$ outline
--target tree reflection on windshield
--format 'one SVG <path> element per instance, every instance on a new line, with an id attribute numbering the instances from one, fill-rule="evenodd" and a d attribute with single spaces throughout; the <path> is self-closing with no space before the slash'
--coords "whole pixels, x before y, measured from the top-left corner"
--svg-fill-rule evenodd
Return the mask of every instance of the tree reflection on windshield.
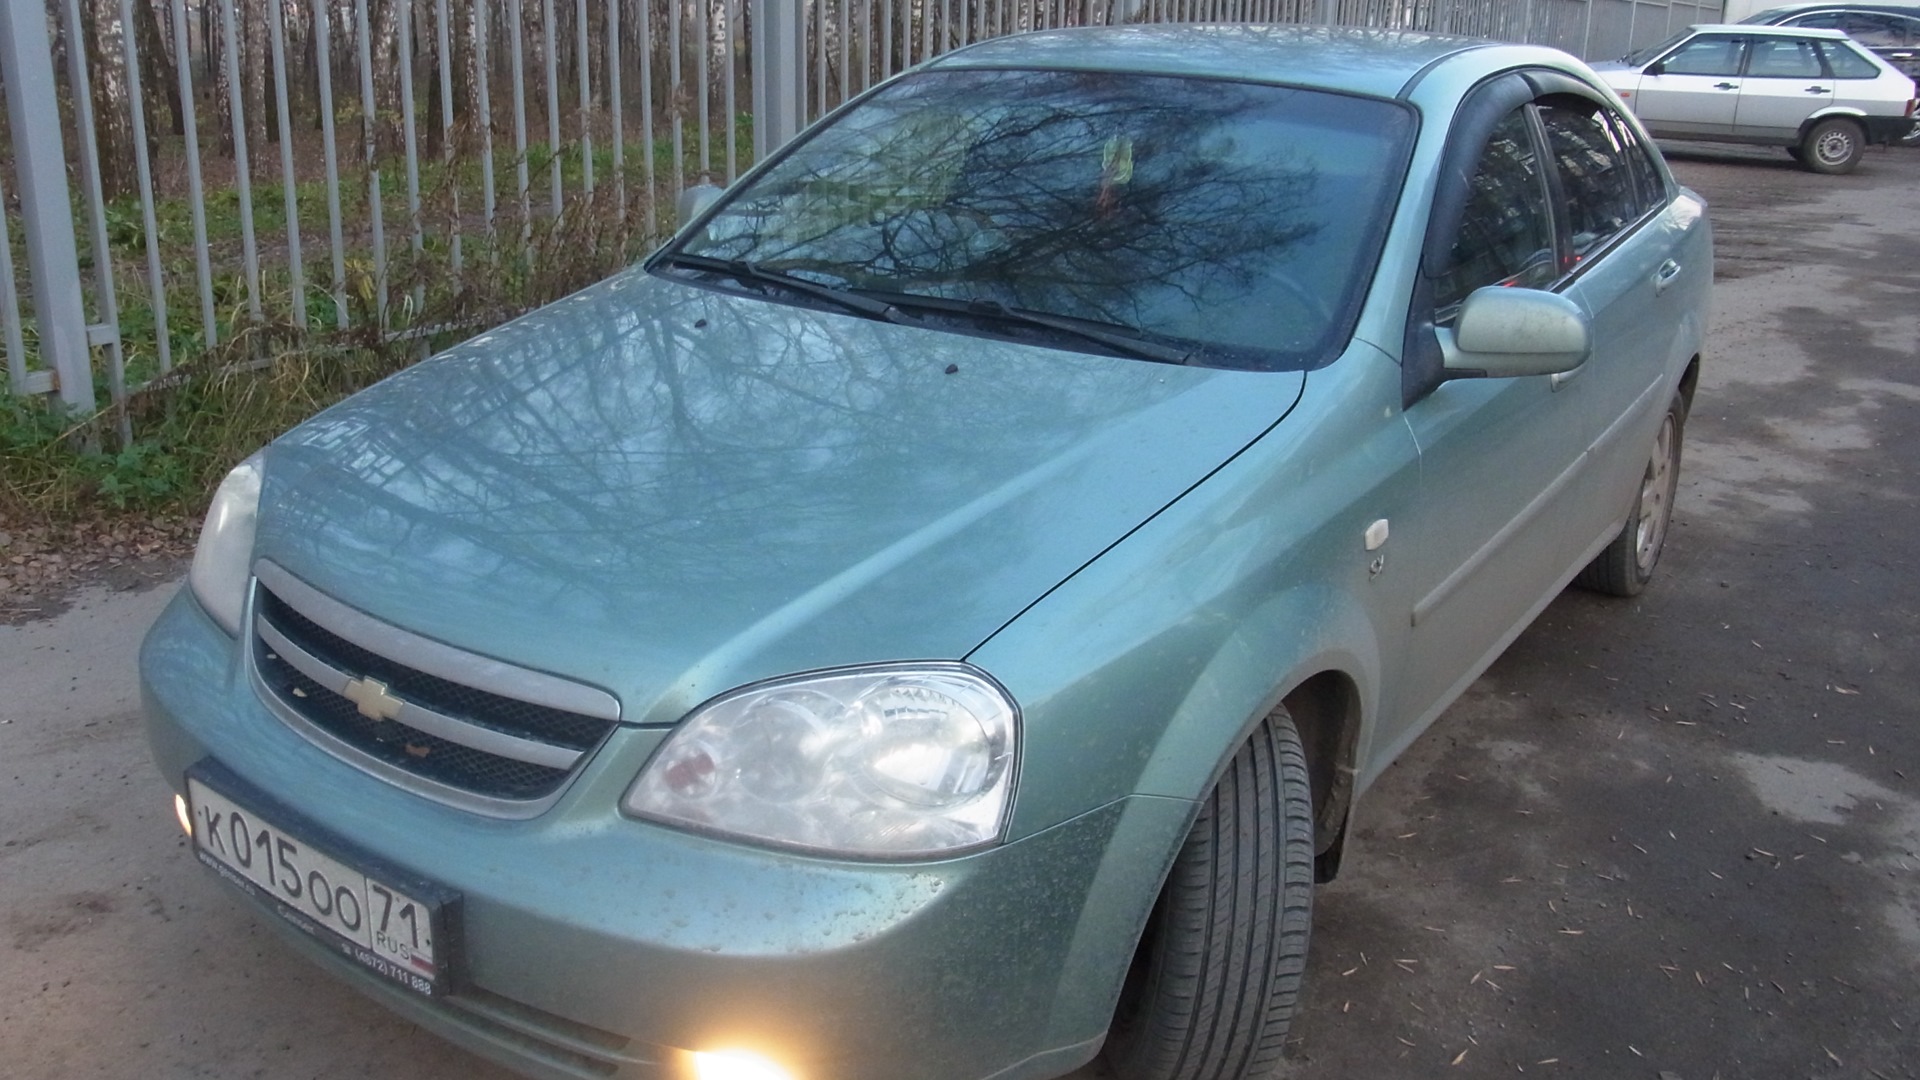
<path id="1" fill-rule="evenodd" d="M 1372 267 L 1413 124 L 1393 103 L 1242 82 L 1081 72 L 936 70 L 895 82 L 813 137 L 729 202 L 683 249 L 880 295 L 983 301 L 1137 329 L 1144 337 L 1200 347 L 1199 362 L 1228 366 L 1293 367 L 1322 362 L 1345 335 Z"/>

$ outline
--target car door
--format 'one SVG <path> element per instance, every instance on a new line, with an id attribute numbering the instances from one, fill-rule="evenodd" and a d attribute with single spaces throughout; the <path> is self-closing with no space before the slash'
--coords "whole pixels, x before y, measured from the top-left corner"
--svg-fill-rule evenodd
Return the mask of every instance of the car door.
<path id="1" fill-rule="evenodd" d="M 1635 112 L 1652 132 L 1663 136 L 1728 135 L 1733 132 L 1747 38 L 1737 34 L 1708 33 L 1695 36 L 1645 69 L 1631 98 Z"/>
<path id="2" fill-rule="evenodd" d="M 1455 379 L 1421 386 L 1416 372 L 1404 414 L 1420 452 L 1421 492 L 1405 531 L 1395 522 L 1396 541 L 1415 563 L 1407 662 L 1368 755 L 1395 755 L 1504 648 L 1556 589 L 1571 559 L 1566 484 L 1584 445 L 1580 395 L 1557 392 L 1561 381 L 1549 376 L 1494 379 Z M 1424 366 L 1421 353 L 1451 321 L 1468 292 L 1487 285 L 1547 288 L 1563 275 L 1545 169 L 1529 107 L 1531 93 L 1517 75 L 1509 75 L 1522 91 L 1471 147 L 1458 170 L 1450 163 L 1442 174 L 1469 177 L 1462 206 L 1449 212 L 1443 183 L 1429 233 L 1422 281 L 1413 298 L 1405 363 L 1413 373 Z"/>
<path id="3" fill-rule="evenodd" d="M 1900 16 L 1888 16 L 1887 42 L 1884 46 L 1868 42 L 1869 47 L 1875 50 L 1898 70 L 1910 77 L 1920 79 L 1920 18 Z"/>
<path id="4" fill-rule="evenodd" d="M 1569 524 L 1577 536 L 1576 563 L 1615 534 L 1645 468 L 1651 431 L 1674 391 L 1672 366 L 1691 306 L 1712 276 L 1710 261 L 1692 232 L 1706 227 L 1702 216 L 1673 208 L 1665 177 L 1632 128 L 1607 105 L 1584 95 L 1558 94 L 1540 101 L 1538 109 L 1574 267 L 1562 290 L 1587 313 L 1593 333 L 1589 361 L 1570 375 L 1578 383 L 1562 390 L 1580 395 L 1586 455 L 1570 482 Z"/>
<path id="5" fill-rule="evenodd" d="M 1813 39 L 1757 36 L 1749 41 L 1745 75 L 1738 90 L 1734 126 L 1737 136 L 1793 142 L 1798 139 L 1802 122 L 1831 105 L 1835 97 L 1835 81 L 1825 73 Z"/>

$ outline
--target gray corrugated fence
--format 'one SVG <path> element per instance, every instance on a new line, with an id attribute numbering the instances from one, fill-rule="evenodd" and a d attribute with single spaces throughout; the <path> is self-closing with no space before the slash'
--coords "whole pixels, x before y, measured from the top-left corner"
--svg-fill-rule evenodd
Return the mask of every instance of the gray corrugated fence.
<path id="1" fill-rule="evenodd" d="M 43 0 L 0 3 L 0 88 L 7 100 L 0 149 L 0 339 L 13 395 L 53 394 L 81 413 L 123 403 L 130 390 L 204 359 L 260 361 L 319 345 L 392 342 L 476 331 L 623 265 L 659 241 L 678 191 L 702 178 L 724 183 L 812 119 L 881 80 L 937 54 L 988 37 L 1055 26 L 1162 21 L 1328 22 L 1547 43 L 1587 57 L 1614 56 L 1720 14 L 1719 0 L 1656 3 L 1639 0 Z"/>

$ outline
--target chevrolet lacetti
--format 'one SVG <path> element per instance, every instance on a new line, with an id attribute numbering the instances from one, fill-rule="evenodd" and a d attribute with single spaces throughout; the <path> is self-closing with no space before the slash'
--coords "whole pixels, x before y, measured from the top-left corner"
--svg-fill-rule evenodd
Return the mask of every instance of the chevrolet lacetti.
<path id="1" fill-rule="evenodd" d="M 823 121 L 716 199 L 691 199 L 680 234 L 640 266 L 425 361 L 305 422 L 235 469 L 216 492 L 188 582 L 148 636 L 141 659 L 152 744 L 198 858 L 315 961 L 416 1022 L 532 1076 L 739 1080 L 971 1080 L 1059 1076 L 1100 1055 L 1126 1080 L 1257 1077 L 1275 1066 L 1299 994 L 1315 883 L 1336 873 L 1357 797 L 1570 581 L 1629 596 L 1647 584 L 1662 548 L 1705 327 L 1713 258 L 1704 202 L 1677 184 L 1619 100 L 1579 63 L 1551 49 L 1392 33 L 1213 26 L 1066 30 L 978 43 L 888 81 Z"/>

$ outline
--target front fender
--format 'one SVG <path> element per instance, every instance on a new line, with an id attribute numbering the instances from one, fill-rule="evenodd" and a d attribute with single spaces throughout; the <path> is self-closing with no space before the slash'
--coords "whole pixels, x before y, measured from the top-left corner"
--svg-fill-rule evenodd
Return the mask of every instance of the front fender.
<path id="1" fill-rule="evenodd" d="M 1220 772 L 1256 726 L 1295 688 L 1317 674 L 1332 672 L 1342 675 L 1357 689 L 1360 718 L 1377 716 L 1382 665 L 1380 636 L 1369 615 L 1354 598 L 1324 585 L 1302 585 L 1273 598 L 1244 619 L 1202 672 L 1167 721 L 1163 737 L 1143 766 L 1135 785 L 1139 793 L 1197 799 L 1209 791 Z M 1339 764 L 1351 769 L 1353 757 Z"/>
<path id="2" fill-rule="evenodd" d="M 1364 348 L 1309 378 L 1301 402 L 1283 423 L 1024 613 L 967 657 L 1005 684 L 1023 709 L 1021 776 L 1008 839 L 1019 838 L 1118 798 L 1139 794 L 1197 801 L 1251 728 L 1300 680 L 1323 671 L 1338 671 L 1355 686 L 1363 716 L 1377 712 L 1382 677 L 1404 645 L 1412 564 L 1380 563 L 1363 542 L 1369 525 L 1412 503 L 1418 480 L 1418 454 L 1398 411 L 1398 366 L 1376 351 Z"/>

